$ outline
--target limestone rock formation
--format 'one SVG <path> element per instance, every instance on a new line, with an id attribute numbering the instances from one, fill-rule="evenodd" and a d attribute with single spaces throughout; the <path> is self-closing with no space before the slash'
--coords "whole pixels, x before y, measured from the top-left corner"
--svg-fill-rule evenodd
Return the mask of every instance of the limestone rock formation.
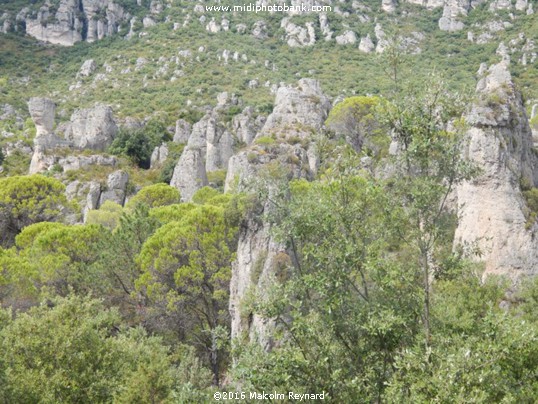
<path id="1" fill-rule="evenodd" d="M 266 22 L 262 20 L 258 20 L 260 21 L 255 22 L 252 29 L 252 34 L 255 38 L 260 39 L 264 39 L 268 37 L 268 31 Z"/>
<path id="2" fill-rule="evenodd" d="M 22 18 L 26 27 L 26 33 L 42 41 L 65 46 L 71 46 L 80 41 L 84 40 L 90 42 L 115 34 L 118 30 L 121 23 L 130 19 L 129 14 L 119 5 L 110 0 L 60 0 L 57 7 L 47 2 L 40 8 L 36 15 L 30 16 L 28 12 Z"/>
<path id="3" fill-rule="evenodd" d="M 286 32 L 286 41 L 289 47 L 302 47 L 314 45 L 316 40 L 315 31 L 314 26 L 312 22 L 307 22 L 304 27 L 295 24 L 290 21 L 289 16 L 281 20 L 281 26 Z"/>
<path id="4" fill-rule="evenodd" d="M 105 150 L 112 142 L 118 131 L 118 128 L 114 119 L 113 113 L 111 108 L 102 104 L 97 104 L 92 108 L 75 110 L 71 118 L 71 125 L 65 135 L 68 140 L 72 141 L 75 147 L 81 149 L 89 149 L 101 151 Z"/>
<path id="5" fill-rule="evenodd" d="M 389 42 L 383 29 L 381 25 L 382 24 L 377 23 L 374 29 L 377 43 L 375 50 L 378 53 L 383 53 L 385 49 L 389 46 Z"/>
<path id="6" fill-rule="evenodd" d="M 190 123 L 182 119 L 180 119 L 176 121 L 175 132 L 173 139 L 174 143 L 187 143 L 188 140 L 190 136 L 192 127 Z"/>
<path id="7" fill-rule="evenodd" d="M 470 0 L 447 0 L 444 5 L 443 14 L 439 21 L 439 28 L 444 31 L 456 31 L 464 29 L 464 24 L 461 20 L 461 16 L 466 16 L 470 8 Z"/>
<path id="8" fill-rule="evenodd" d="M 313 144 L 313 133 L 321 130 L 331 105 L 328 99 L 323 93 L 317 81 L 310 79 L 301 79 L 296 87 L 280 87 L 277 92 L 274 109 L 252 144 L 245 150 L 233 156 L 229 162 L 225 190 L 248 187 L 249 183 L 255 180 L 266 167 L 277 165 L 288 173 L 288 178 L 310 178 L 316 169 L 317 158 Z M 273 321 L 245 311 L 241 301 L 252 291 L 264 292 L 273 281 L 274 263 L 278 254 L 287 254 L 286 248 L 275 240 L 271 234 L 269 225 L 259 219 L 271 209 L 270 199 L 259 202 L 256 212 L 242 225 L 238 243 L 237 258 L 232 267 L 232 277 L 230 287 L 230 312 L 232 319 L 232 337 L 244 337 L 259 343 L 268 351 L 273 345 L 272 337 Z"/>
<path id="9" fill-rule="evenodd" d="M 87 77 L 93 74 L 96 70 L 97 66 L 94 60 L 92 59 L 87 59 L 82 65 L 77 75 L 79 77 Z"/>
<path id="10" fill-rule="evenodd" d="M 165 162 L 168 157 L 169 152 L 168 148 L 166 144 L 162 144 L 161 146 L 157 146 L 153 151 L 150 160 L 150 168 L 154 168 L 160 166 Z"/>
<path id="11" fill-rule="evenodd" d="M 247 145 L 251 144 L 254 138 L 265 122 L 264 118 L 262 116 L 255 118 L 254 111 L 252 107 L 246 107 L 241 113 L 235 116 L 232 121 L 232 130 L 236 138 Z"/>
<path id="12" fill-rule="evenodd" d="M 331 40 L 334 33 L 330 28 L 328 18 L 326 13 L 320 13 L 319 18 L 320 29 L 326 41 L 327 41 Z"/>
<path id="13" fill-rule="evenodd" d="M 375 50 L 375 46 L 371 39 L 369 34 L 368 33 L 366 37 L 362 37 L 359 44 L 359 50 L 366 53 L 370 53 L 374 51 Z"/>
<path id="14" fill-rule="evenodd" d="M 523 275 L 536 274 L 538 267 L 538 244 L 535 237 L 538 225 L 526 221 L 528 212 L 521 190 L 521 185 L 534 186 L 538 183 L 536 158 L 532 151 L 532 136 L 521 96 L 515 88 L 510 76 L 507 60 L 490 67 L 477 84 L 478 100 L 467 115 L 466 120 L 471 127 L 467 134 L 468 142 L 463 154 L 481 169 L 480 175 L 472 181 L 463 183 L 457 187 L 458 214 L 459 219 L 454 243 L 466 245 L 475 243 L 483 254 L 478 260 L 485 262 L 485 275 L 492 274 L 506 275 L 515 280 Z"/>
<path id="15" fill-rule="evenodd" d="M 119 170 L 112 173 L 108 176 L 106 190 L 102 191 L 99 198 L 99 206 L 101 206 L 104 202 L 109 200 L 118 204 L 123 205 L 125 201 L 127 185 L 129 179 L 129 175 L 125 171 Z"/>
<path id="16" fill-rule="evenodd" d="M 335 39 L 337 44 L 342 45 L 354 44 L 357 42 L 357 38 L 356 33 L 350 30 L 347 30 L 342 34 L 336 37 Z"/>
<path id="17" fill-rule="evenodd" d="M 397 5 L 395 0 L 382 0 L 382 2 L 381 6 L 382 10 L 388 13 L 393 13 L 396 11 L 396 7 Z"/>
<path id="18" fill-rule="evenodd" d="M 36 129 L 36 137 L 42 136 L 52 132 L 54 126 L 55 112 L 56 107 L 54 102 L 47 98 L 30 98 L 28 105 L 30 115 L 35 125 Z"/>
<path id="19" fill-rule="evenodd" d="M 268 117 L 266 122 L 259 135 L 262 136 L 282 133 L 287 137 L 304 134 L 309 129 L 320 130 L 326 118 L 331 105 L 329 99 L 323 94 L 318 81 L 311 79 L 301 79 L 298 83 L 298 87 L 280 87 L 277 92 L 274 106 L 272 114 Z"/>
<path id="20" fill-rule="evenodd" d="M 179 189 L 181 195 L 182 201 L 186 202 L 191 201 L 192 197 L 197 190 L 209 184 L 208 181 L 205 167 L 205 163 L 202 154 L 202 150 L 199 148 L 187 146 L 183 152 L 174 170 L 173 176 L 170 185 Z"/>

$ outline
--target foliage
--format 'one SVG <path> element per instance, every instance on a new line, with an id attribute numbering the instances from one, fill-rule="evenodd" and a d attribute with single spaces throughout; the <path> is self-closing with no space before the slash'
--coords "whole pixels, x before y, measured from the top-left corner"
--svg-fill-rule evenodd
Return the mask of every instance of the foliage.
<path id="1" fill-rule="evenodd" d="M 68 205 L 64 192 L 65 188 L 63 184 L 54 179 L 38 175 L 31 176 L 19 176 L 0 179 L 0 225 L 3 229 L 0 237 L 0 243 L 4 245 L 8 245 L 12 243 L 14 238 L 24 227 L 34 223 L 45 221 L 53 221 L 57 220 L 62 212 Z"/>
<path id="2" fill-rule="evenodd" d="M 122 206 L 112 201 L 107 200 L 102 204 L 98 210 L 90 210 L 87 212 L 86 221 L 87 224 L 93 224 L 100 225 L 109 229 L 109 230 L 113 230 L 117 227 L 121 215 L 123 210 Z"/>
<path id="3" fill-rule="evenodd" d="M 9 402 L 33 402 L 56 403 L 89 402 L 109 402 L 115 399 L 119 402 L 161 402 L 170 397 L 174 381 L 175 371 L 166 347 L 162 346 L 158 338 L 150 337 L 141 329 L 119 330 L 120 320 L 116 311 L 106 309 L 99 300 L 71 295 L 65 298 L 54 298 L 11 320 L 0 329 L 0 362 L 5 361 L 6 369 L 3 374 L 6 382 L 0 389 Z"/>
<path id="4" fill-rule="evenodd" d="M 176 204 L 180 202 L 180 192 L 175 188 L 163 183 L 151 185 L 143 188 L 134 196 L 130 199 L 126 205 L 126 208 L 130 209 L 134 207 L 138 204 L 144 204 L 151 208 Z"/>
<path id="5" fill-rule="evenodd" d="M 167 131 L 165 126 L 162 122 L 155 120 L 150 120 L 143 129 L 139 129 L 132 131 L 128 131 L 124 129 L 120 131 L 109 148 L 109 152 L 116 155 L 123 155 L 129 157 L 134 163 L 143 168 L 149 168 L 151 155 L 155 147 L 159 146 L 163 142 L 170 140 L 170 135 Z"/>
<path id="6" fill-rule="evenodd" d="M 24 274 L 38 286 L 48 285 L 61 295 L 66 295 L 71 290 L 78 292 L 87 292 L 93 290 L 99 290 L 103 284 L 99 273 L 92 270 L 92 264 L 97 261 L 99 254 L 98 244 L 104 233 L 103 227 L 96 225 L 73 226 L 61 225 L 52 225 L 46 226 L 38 224 L 26 228 L 18 239 L 19 255 L 27 263 Z"/>
<path id="7" fill-rule="evenodd" d="M 192 201 L 197 204 L 202 204 L 202 205 L 206 203 L 210 200 L 220 194 L 219 193 L 219 192 L 213 188 L 206 186 L 196 191 L 192 198 Z"/>
<path id="8" fill-rule="evenodd" d="M 345 137 L 349 144 L 358 152 L 365 146 L 373 150 L 378 153 L 383 150 L 386 153 L 390 139 L 387 135 L 386 128 L 383 127 L 377 118 L 375 113 L 376 109 L 380 103 L 380 99 L 376 97 L 357 96 L 344 99 L 334 107 L 331 111 L 325 123 L 328 128 Z"/>
<path id="9" fill-rule="evenodd" d="M 223 208 L 202 206 L 190 210 L 178 221 L 169 222 L 160 228 L 146 241 L 138 258 L 143 274 L 137 282 L 137 289 L 154 301 L 163 301 L 164 305 L 177 314 L 181 323 L 181 336 L 205 353 L 212 370 L 214 383 L 218 386 L 223 368 L 226 351 L 222 344 L 227 338 L 226 328 L 228 323 L 227 302 L 229 292 L 228 285 L 230 277 L 234 235 L 235 229 L 226 226 Z"/>

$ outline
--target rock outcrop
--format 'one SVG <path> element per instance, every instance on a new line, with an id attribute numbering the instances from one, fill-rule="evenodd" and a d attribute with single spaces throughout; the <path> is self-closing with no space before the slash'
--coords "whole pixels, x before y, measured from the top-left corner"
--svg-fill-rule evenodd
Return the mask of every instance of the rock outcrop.
<path id="1" fill-rule="evenodd" d="M 366 37 L 362 37 L 359 44 L 359 50 L 366 53 L 370 53 L 374 51 L 375 50 L 375 46 L 372 40 L 371 39 L 369 34 L 368 33 Z"/>
<path id="2" fill-rule="evenodd" d="M 166 144 L 162 144 L 161 146 L 157 146 L 153 151 L 150 160 L 150 168 L 155 168 L 162 165 L 166 160 L 168 157 L 169 152 L 168 147 Z"/>
<path id="3" fill-rule="evenodd" d="M 357 42 L 357 38 L 356 34 L 352 31 L 351 30 L 347 30 L 342 34 L 336 37 L 335 39 L 337 44 L 341 45 L 345 45 L 354 44 Z"/>
<path id="4" fill-rule="evenodd" d="M 102 191 L 99 197 L 99 207 L 106 201 L 111 201 L 116 203 L 120 205 L 124 204 L 126 196 L 127 185 L 129 180 L 129 175 L 125 171 L 119 170 L 112 173 L 108 176 L 106 189 Z"/>
<path id="5" fill-rule="evenodd" d="M 444 5 L 443 12 L 442 16 L 439 21 L 439 28 L 444 31 L 456 31 L 464 29 L 464 24 L 461 20 L 461 17 L 466 17 L 471 5 L 470 0 L 447 0 Z"/>
<path id="6" fill-rule="evenodd" d="M 315 45 L 316 39 L 314 25 L 312 22 L 307 22 L 304 27 L 292 23 L 288 17 L 282 19 L 281 23 L 281 27 L 286 31 L 286 37 L 285 39 L 289 47 L 303 47 Z"/>
<path id="7" fill-rule="evenodd" d="M 174 143 L 187 143 L 188 140 L 191 134 L 191 130 L 192 128 L 190 123 L 182 119 L 180 119 L 176 121 L 175 132 L 173 139 Z"/>
<path id="8" fill-rule="evenodd" d="M 130 19 L 130 15 L 119 5 L 110 0 L 60 0 L 57 7 L 47 2 L 39 10 L 35 15 L 26 14 L 23 20 L 27 34 L 41 41 L 66 46 L 71 46 L 80 41 L 92 42 L 114 34 L 119 30 L 121 23 Z"/>
<path id="9" fill-rule="evenodd" d="M 506 275 L 514 280 L 523 275 L 536 274 L 538 270 L 538 243 L 535 238 L 538 227 L 529 213 L 522 194 L 522 187 L 531 187 L 538 184 L 536 158 L 532 150 L 532 136 L 521 96 L 515 88 L 510 75 L 506 60 L 487 69 L 481 68 L 483 74 L 477 85 L 478 100 L 467 115 L 466 120 L 471 127 L 467 132 L 468 144 L 464 152 L 466 157 L 481 169 L 481 173 L 473 180 L 459 185 L 456 190 L 458 205 L 458 225 L 455 235 L 455 245 L 474 245 L 480 249 L 482 256 L 476 259 L 485 262 L 485 275 L 494 274 Z"/>
<path id="10" fill-rule="evenodd" d="M 182 201 L 187 202 L 191 201 L 192 197 L 196 191 L 208 185 L 208 181 L 203 157 L 201 148 L 195 147 L 187 146 L 183 152 L 174 170 L 173 176 L 170 185 L 176 187 L 180 192 Z"/>
<path id="11" fill-rule="evenodd" d="M 45 98 L 31 98 L 28 104 L 30 115 L 36 127 L 36 136 L 34 140 L 34 149 L 29 170 L 30 174 L 47 171 L 57 164 L 65 171 L 83 168 L 93 165 L 113 166 L 117 163 L 115 157 L 105 157 L 97 155 L 91 156 L 75 156 L 71 155 L 64 157 L 66 153 L 56 153 L 57 149 L 88 149 L 98 151 L 104 151 L 112 141 L 118 130 L 110 108 L 99 104 L 93 108 L 75 111 L 70 121 L 59 126 L 56 130 L 60 135 L 63 131 L 63 138 L 54 133 L 55 105 L 52 100 Z"/>
<path id="12" fill-rule="evenodd" d="M 75 110 L 71 118 L 71 125 L 66 131 L 65 135 L 66 139 L 70 140 L 76 148 L 83 149 L 89 149 L 103 151 L 111 144 L 118 131 L 118 128 L 114 119 L 113 113 L 111 107 L 101 104 L 97 104 L 92 108 Z"/>
<path id="13" fill-rule="evenodd" d="M 315 150 L 313 134 L 320 131 L 327 116 L 331 104 L 320 88 L 319 83 L 311 79 L 301 79 L 297 87 L 282 87 L 278 89 L 273 111 L 251 145 L 245 150 L 233 156 L 229 161 L 225 189 L 229 190 L 235 188 L 243 189 L 258 178 L 265 168 L 277 166 L 284 170 L 288 178 L 311 178 L 316 169 L 317 160 Z M 237 258 L 232 267 L 232 277 L 230 287 L 230 312 L 232 319 L 232 338 L 245 338 L 259 343 L 267 350 L 271 349 L 273 343 L 272 339 L 273 321 L 248 312 L 242 303 L 249 294 L 255 292 L 263 294 L 274 280 L 275 261 L 280 254 L 287 254 L 286 247 L 275 240 L 271 233 L 269 224 L 259 219 L 272 208 L 270 198 L 259 202 L 256 212 L 242 225 L 238 243 Z"/>

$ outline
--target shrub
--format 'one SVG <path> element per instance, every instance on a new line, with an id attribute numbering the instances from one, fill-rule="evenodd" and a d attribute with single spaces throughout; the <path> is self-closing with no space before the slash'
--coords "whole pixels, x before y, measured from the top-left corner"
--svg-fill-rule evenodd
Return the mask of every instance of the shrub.
<path id="1" fill-rule="evenodd" d="M 175 188 L 167 184 L 161 183 L 151 185 L 143 188 L 134 196 L 130 199 L 126 206 L 128 208 L 133 208 L 138 204 L 142 203 L 148 205 L 150 208 L 175 204 L 180 203 L 180 192 Z"/>

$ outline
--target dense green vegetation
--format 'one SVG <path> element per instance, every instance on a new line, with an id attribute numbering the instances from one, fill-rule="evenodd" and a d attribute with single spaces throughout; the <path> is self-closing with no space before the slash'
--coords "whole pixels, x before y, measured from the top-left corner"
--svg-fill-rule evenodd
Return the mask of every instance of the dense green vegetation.
<path id="1" fill-rule="evenodd" d="M 3 179 L 0 191 L 0 215 L 11 215 L 18 223 L 0 249 L 0 300 L 7 309 L 0 312 L 0 396 L 4 402 L 211 402 L 214 390 L 326 392 L 330 402 L 533 402 L 538 396 L 538 320 L 536 316 L 538 281 L 526 281 L 515 294 L 507 295 L 508 281 L 496 277 L 482 280 L 480 265 L 466 260 L 452 247 L 455 217 L 445 206 L 448 193 L 456 184 L 475 175 L 477 169 L 462 159 L 459 148 L 466 125 L 457 121 L 469 101 L 435 75 L 420 86 L 400 86 L 390 98 L 350 98 L 328 118 L 338 132 L 379 140 L 390 132 L 402 146 L 401 154 L 389 158 L 380 147 L 352 147 L 338 136 L 325 138 L 321 152 L 323 164 L 316 181 L 288 181 L 287 173 L 270 165 L 253 183 L 252 194 L 223 194 L 208 186 L 196 192 L 192 203 L 179 203 L 179 192 L 165 183 L 145 187 L 123 208 L 112 203 L 95 213 L 84 226 L 61 223 L 60 209 L 68 209 L 59 181 L 38 175 Z M 269 352 L 244 334 L 230 342 L 229 283 L 240 229 L 270 195 L 272 207 L 261 219 L 271 224 L 273 236 L 287 247 L 274 258 L 270 282 L 264 290 L 252 289 L 241 305 L 242 317 L 261 316 L 271 322 L 275 343 Z M 391 165 L 394 176 L 379 179 L 361 167 L 364 153 L 371 154 L 375 165 Z"/>
<path id="2" fill-rule="evenodd" d="M 466 31 L 447 33 L 436 29 L 441 10 L 426 10 L 407 3 L 400 4 L 395 17 L 380 12 L 375 22 L 329 15 L 338 36 L 347 26 L 361 36 L 372 34 L 376 23 L 381 23 L 392 43 L 384 54 L 363 54 L 354 46 L 336 46 L 321 39 L 311 48 L 289 48 L 283 41 L 279 15 L 229 14 L 231 31 L 211 35 L 194 16 L 186 27 L 173 31 L 173 24 L 193 14 L 192 3 L 177 1 L 160 16 L 158 25 L 145 29 L 138 23 L 136 36 L 128 40 L 118 35 L 92 44 L 80 43 L 70 48 L 43 45 L 17 34 L 0 35 L 0 108 L 5 102 L 24 112 L 29 96 L 51 96 L 58 104 L 56 123 L 67 120 L 74 109 L 101 101 L 112 105 L 119 120 L 132 115 L 145 123 L 143 129 L 121 129 L 108 151 L 119 159 L 116 167 L 97 166 L 64 172 L 59 165 L 45 175 L 26 175 L 30 157 L 19 150 L 0 155 L 0 370 L 0 403 L 212 403 L 215 390 L 326 393 L 328 403 L 364 403 L 534 403 L 538 396 L 538 279 L 522 279 L 516 287 L 507 279 L 483 274 L 479 251 L 452 248 L 457 217 L 446 205 L 454 186 L 477 175 L 476 167 L 463 160 L 460 151 L 466 126 L 461 117 L 470 102 L 468 92 L 480 63 L 493 61 L 498 42 L 479 45 L 468 41 Z M 222 193 L 226 170 L 208 173 L 210 186 L 198 190 L 189 203 L 182 203 L 179 191 L 168 184 L 185 145 L 171 142 L 170 128 L 178 117 L 195 124 L 223 90 L 239 95 L 242 104 L 218 111 L 228 124 L 244 105 L 252 105 L 263 115 L 270 113 L 274 96 L 264 84 L 293 83 L 300 77 L 315 77 L 329 96 L 347 96 L 327 116 L 327 132 L 312 134 L 318 143 L 321 166 L 314 180 L 292 180 L 283 167 L 267 164 L 242 192 Z M 240 235 L 254 223 L 283 246 L 274 259 L 264 286 L 250 289 L 239 308 L 242 319 L 261 318 L 272 333 L 271 343 L 261 347 L 252 334 L 230 339 L 230 281 Z M 105 182 L 108 174 L 120 168 L 129 172 L 129 191 L 138 191 L 122 206 L 108 200 L 81 223 L 79 202 L 66 200 L 65 183 L 76 180 Z M 525 66 L 513 62 L 512 72 L 526 99 L 538 98 L 538 61 Z M 0 141 L 31 145 L 36 131 L 30 119 L 0 121 L 0 130 L 10 134 Z M 529 37 L 538 35 L 538 18 L 521 15 L 498 37 L 508 41 L 524 30 Z M 426 34 L 419 55 L 402 52 L 397 37 L 416 31 Z M 263 41 L 235 31 L 237 22 L 251 27 L 258 19 L 266 20 L 272 34 Z M 253 161 L 285 140 L 270 135 L 257 137 L 247 158 Z M 521 185 L 528 209 L 528 227 L 534 226 L 538 212 L 538 190 Z M 170 152 L 162 167 L 148 169 L 152 150 L 165 142 Z M 149 1 L 116 0 L 136 16 L 144 16 Z M 99 67 L 92 77 L 76 77 L 81 64 L 92 57 Z M 470 11 L 466 25 L 486 22 L 487 11 L 481 6 Z M 29 2 L 0 0 L 0 9 L 14 12 Z M 249 280 L 255 285 L 262 275 L 262 263 L 254 266 Z M 397 157 L 387 153 L 391 137 L 402 147 Z M 223 61 L 223 50 L 239 53 L 239 60 Z M 376 13 L 382 4 L 377 0 L 362 2 Z M 310 16 L 293 16 L 295 24 L 311 21 Z M 260 87 L 248 86 L 251 79 L 257 79 Z M 340 8 L 353 12 L 348 1 Z"/>

